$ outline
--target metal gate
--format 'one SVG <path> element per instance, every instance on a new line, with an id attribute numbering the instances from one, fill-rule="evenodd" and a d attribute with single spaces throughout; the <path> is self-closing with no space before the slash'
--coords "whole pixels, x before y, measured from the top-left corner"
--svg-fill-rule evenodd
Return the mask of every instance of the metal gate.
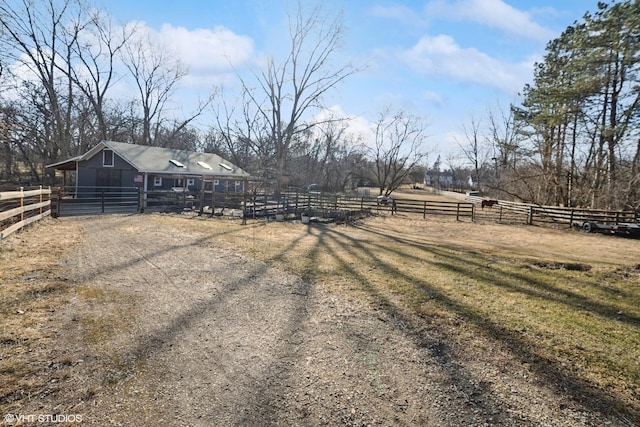
<path id="1" fill-rule="evenodd" d="M 118 187 L 62 187 L 52 196 L 52 214 L 59 216 L 92 215 L 100 214 L 129 213 L 136 213 L 140 211 L 140 194 L 137 187 L 124 188 Z"/>

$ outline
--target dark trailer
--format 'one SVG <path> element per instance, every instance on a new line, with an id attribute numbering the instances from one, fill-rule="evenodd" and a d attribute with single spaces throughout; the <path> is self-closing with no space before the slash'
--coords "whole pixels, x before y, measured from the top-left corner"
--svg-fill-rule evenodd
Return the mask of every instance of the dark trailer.
<path id="1" fill-rule="evenodd" d="M 573 223 L 574 227 L 581 228 L 584 232 L 591 233 L 600 233 L 622 235 L 630 237 L 640 237 L 640 224 L 634 223 L 628 223 L 606 224 L 593 221 L 586 221 L 581 223 L 577 222 Z"/>

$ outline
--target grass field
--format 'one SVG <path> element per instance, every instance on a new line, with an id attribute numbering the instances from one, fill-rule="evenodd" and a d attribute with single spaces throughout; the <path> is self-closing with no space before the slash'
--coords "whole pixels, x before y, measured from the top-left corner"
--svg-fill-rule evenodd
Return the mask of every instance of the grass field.
<path id="1" fill-rule="evenodd" d="M 239 220 L 158 214 L 149 216 L 149 220 L 168 223 L 178 232 L 199 232 L 216 245 L 230 248 L 294 273 L 327 291 L 368 302 L 390 314 L 410 330 L 417 329 L 416 321 L 437 326 L 471 351 L 489 345 L 498 347 L 513 355 L 547 381 L 584 399 L 613 407 L 618 412 L 638 415 L 640 411 L 640 246 L 636 240 L 539 227 L 462 222 L 447 218 L 424 219 L 410 216 L 376 216 L 348 226 L 329 226 L 253 221 L 243 226 Z M 36 348 L 52 343 L 49 332 L 37 329 L 43 315 L 68 301 L 65 293 L 68 286 L 58 274 L 59 267 L 54 267 L 67 248 L 81 239 L 81 233 L 73 228 L 73 219 L 65 220 L 48 220 L 36 227 L 51 229 L 53 233 L 22 232 L 2 243 L 0 280 L 6 284 L 0 288 L 1 315 L 6 319 L 2 326 L 2 339 L 8 342 L 26 336 Z M 19 354 L 5 360 L 0 373 L 5 381 L 19 382 L 33 366 L 21 364 Z M 15 316 L 16 311 L 25 311 L 25 315 Z"/>

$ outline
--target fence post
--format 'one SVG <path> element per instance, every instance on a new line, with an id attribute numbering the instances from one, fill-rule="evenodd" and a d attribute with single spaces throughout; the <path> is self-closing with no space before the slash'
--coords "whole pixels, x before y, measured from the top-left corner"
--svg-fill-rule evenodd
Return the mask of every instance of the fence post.
<path id="1" fill-rule="evenodd" d="M 24 221 L 24 188 L 22 187 L 20 187 L 20 192 L 21 194 L 19 200 L 19 206 L 21 209 L 21 221 Z"/>
<path id="2" fill-rule="evenodd" d="M 268 196 L 265 191 L 264 200 L 264 212 L 267 222 L 269 222 L 270 207 L 269 204 L 269 196 Z"/>
<path id="3" fill-rule="evenodd" d="M 527 225 L 532 225 L 533 223 L 533 206 L 530 206 L 529 209 L 527 223 Z"/>
<path id="4" fill-rule="evenodd" d="M 426 219 L 427 203 L 427 201 L 424 201 L 423 210 L 423 219 Z"/>
<path id="5" fill-rule="evenodd" d="M 138 186 L 138 212 L 140 213 L 144 213 L 145 209 L 144 204 L 144 186 L 140 186 L 139 188 Z"/>
<path id="6" fill-rule="evenodd" d="M 459 221 L 460 209 L 460 205 L 462 204 L 458 203 L 457 204 L 456 217 L 456 221 Z"/>
<path id="7" fill-rule="evenodd" d="M 257 196 L 255 192 L 254 191 L 252 198 L 252 213 L 253 211 L 252 219 L 256 220 L 254 219 L 256 219 L 257 212 L 256 214 L 257 206 Z"/>
<path id="8" fill-rule="evenodd" d="M 215 178 L 212 183 L 212 189 L 211 208 L 211 213 L 210 217 L 214 217 L 215 215 L 216 202 L 215 191 Z"/>
<path id="9" fill-rule="evenodd" d="M 59 218 L 61 213 L 61 209 L 62 197 L 63 190 L 62 187 L 59 187 L 56 193 L 57 193 L 56 208 L 56 217 Z"/>
<path id="10" fill-rule="evenodd" d="M 248 182 L 246 178 L 244 178 L 243 183 L 243 196 L 242 217 L 242 225 L 246 225 L 247 221 L 246 217 L 247 217 L 246 211 L 247 207 L 247 182 Z"/>
<path id="11" fill-rule="evenodd" d="M 503 217 L 503 205 L 500 204 L 499 206 L 500 210 L 499 215 L 499 221 L 501 224 Z"/>
<path id="12" fill-rule="evenodd" d="M 48 186 L 48 199 L 49 203 L 48 205 L 49 215 L 53 214 L 52 213 L 51 211 L 52 205 L 52 193 L 51 186 Z"/>
<path id="13" fill-rule="evenodd" d="M 203 216 L 204 212 L 204 207 L 206 195 L 205 190 L 206 183 L 204 175 L 201 180 L 202 186 L 200 190 L 199 201 L 199 211 L 198 216 Z"/>
<path id="14" fill-rule="evenodd" d="M 43 188 L 41 184 L 39 187 L 39 204 L 42 204 L 43 198 Z M 42 206 L 40 206 L 39 210 L 39 214 L 41 215 L 43 211 Z"/>
<path id="15" fill-rule="evenodd" d="M 105 211 L 105 192 L 103 188 L 101 191 L 101 212 L 104 213 Z"/>

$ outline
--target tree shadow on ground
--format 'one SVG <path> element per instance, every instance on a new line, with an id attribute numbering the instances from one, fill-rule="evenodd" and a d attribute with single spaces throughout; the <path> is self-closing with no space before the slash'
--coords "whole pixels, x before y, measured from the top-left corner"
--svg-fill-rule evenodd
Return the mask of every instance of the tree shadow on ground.
<path id="1" fill-rule="evenodd" d="M 236 302 L 238 294 L 251 294 L 258 300 L 265 288 L 259 279 L 270 271 L 269 264 L 262 262 L 237 264 L 243 270 L 221 278 L 222 285 L 216 287 L 216 292 L 191 295 L 183 305 L 176 303 L 176 309 L 161 317 L 161 322 L 140 334 L 132 324 L 130 345 L 108 349 L 108 356 L 102 360 L 105 366 L 102 382 L 106 386 L 129 384 L 139 374 L 147 369 L 154 359 L 169 351 L 205 319 L 218 319 L 217 314 Z M 246 386 L 251 392 L 241 396 L 242 402 L 238 403 L 237 410 L 226 414 L 199 414 L 205 419 L 209 418 L 213 424 L 218 424 L 220 419 L 228 417 L 228 425 L 258 425 L 273 424 L 278 421 L 278 397 L 276 392 L 281 385 L 295 376 L 291 372 L 294 365 L 288 362 L 296 353 L 297 346 L 291 338 L 305 334 L 313 290 L 313 282 L 287 279 L 286 283 L 275 282 L 270 285 L 279 288 L 285 301 L 280 301 L 284 308 L 277 328 L 266 344 L 269 352 L 265 366 L 253 366 L 255 378 L 242 371 L 233 374 L 219 373 L 219 375 L 230 375 L 238 387 Z M 163 240 L 163 246 L 151 245 L 149 249 L 136 247 L 127 241 L 118 241 L 119 250 L 117 258 L 98 263 L 98 267 L 85 272 L 73 280 L 88 287 L 106 277 L 112 277 L 127 271 L 134 271 L 146 268 L 158 274 L 153 284 L 161 293 L 166 285 L 173 286 L 174 275 L 180 274 L 182 270 L 164 271 L 163 260 L 184 258 L 190 251 L 208 250 L 222 238 L 234 233 L 246 232 L 248 228 L 201 234 L 194 236 L 180 236 L 178 231 L 159 225 L 154 227 L 155 232 L 167 233 L 174 232 L 177 237 Z M 87 228 L 105 226 L 104 222 L 85 223 Z M 293 240 L 285 250 L 294 249 L 298 242 Z M 248 316 L 252 313 L 244 313 L 239 307 L 239 314 Z M 204 264 L 201 273 L 206 273 L 208 268 Z M 255 224 L 248 226 L 259 228 L 264 225 Z M 231 349 L 230 357 L 236 357 Z M 95 254 L 97 257 L 110 255 Z"/>
<path id="2" fill-rule="evenodd" d="M 413 262 L 429 262 L 433 267 L 471 278 L 480 278 L 512 291 L 566 305 L 572 309 L 588 310 L 599 316 L 615 319 L 615 308 L 554 286 L 552 280 L 534 279 L 521 274 L 486 268 L 489 258 L 478 255 L 462 264 L 455 251 L 425 243 L 412 236 L 387 234 L 371 227 L 363 226 L 357 228 L 373 238 L 356 239 L 344 227 L 307 226 L 305 233 L 292 240 L 270 260 L 275 263 L 286 262 L 286 254 L 294 252 L 304 239 L 316 239 L 310 251 L 304 255 L 310 264 L 328 253 L 343 271 L 356 280 L 359 286 L 389 318 L 403 325 L 402 332 L 412 340 L 418 348 L 425 349 L 446 375 L 448 382 L 455 385 L 468 396 L 481 396 L 467 408 L 451 407 L 451 411 L 492 414 L 497 424 L 507 424 L 515 422 L 504 403 L 498 399 L 469 372 L 459 360 L 448 331 L 428 323 L 396 303 L 386 290 L 372 284 L 359 268 L 363 265 L 375 265 L 385 278 L 412 283 L 416 290 L 425 294 L 452 313 L 470 323 L 508 350 L 520 361 L 529 365 L 548 388 L 563 396 L 567 396 L 585 408 L 605 414 L 620 415 L 639 422 L 638 408 L 628 406 L 574 374 L 541 353 L 518 333 L 491 319 L 474 307 L 452 298 L 431 284 L 408 273 L 387 260 L 392 256 L 402 256 Z M 307 330 L 310 307 L 308 297 L 315 290 L 315 270 L 310 268 L 302 281 L 297 282 L 292 289 L 294 303 L 277 335 L 274 361 L 263 369 L 264 375 L 256 386 L 252 402 L 246 402 L 246 410 L 238 415 L 243 424 L 258 425 L 261 421 L 267 424 L 278 422 L 278 388 L 293 381 L 293 365 L 281 361 L 296 356 L 295 347 L 288 338 Z M 268 263 L 257 263 L 222 291 L 193 302 L 186 310 L 178 313 L 149 335 L 143 337 L 122 357 L 144 363 L 176 341 L 198 321 L 228 303 L 241 286 L 250 286 L 251 278 L 264 274 L 269 267 Z M 89 273 L 83 280 L 90 280 L 100 275 L 110 274 L 148 262 L 162 255 L 173 254 L 177 256 L 187 248 L 206 248 L 222 236 L 240 231 L 232 230 L 219 233 L 211 233 L 164 247 L 151 255 L 140 252 L 126 260 Z M 425 256 L 408 254 L 386 242 L 409 245 Z M 115 381 L 121 381 L 131 377 L 133 369 L 121 371 Z M 637 326 L 638 318 L 628 315 L 623 321 Z"/>
<path id="3" fill-rule="evenodd" d="M 491 339 L 508 349 L 518 360 L 529 365 L 546 386 L 560 395 L 566 396 L 590 411 L 594 411 L 628 420 L 640 421 L 640 408 L 632 406 L 599 389 L 548 357 L 519 333 L 489 318 L 475 307 L 452 298 L 426 281 L 409 274 L 397 266 L 385 261 L 390 255 L 408 258 L 416 262 L 429 262 L 433 267 L 475 280 L 479 278 L 509 290 L 566 305 L 568 309 L 590 311 L 596 315 L 637 326 L 640 322 L 636 316 L 620 316 L 616 308 L 554 286 L 552 278 L 534 280 L 526 275 L 486 268 L 492 260 L 486 257 L 477 256 L 475 260 L 461 262 L 456 252 L 422 242 L 413 236 L 400 236 L 389 234 L 365 225 L 356 228 L 372 235 L 371 239 L 354 239 L 349 233 L 338 227 L 317 227 L 318 244 L 331 254 L 343 269 L 358 280 L 362 288 L 392 317 L 401 319 L 417 346 L 429 348 L 432 356 L 440 360 L 443 367 L 456 367 L 448 372 L 451 381 L 460 384 L 472 393 L 483 395 L 487 390 L 478 389 L 468 372 L 458 369 L 459 364 L 451 364 L 450 359 L 454 357 L 446 338 L 439 337 L 435 339 L 423 334 L 424 329 L 416 317 L 408 314 L 354 268 L 354 264 L 373 264 L 389 281 L 400 280 L 412 284 L 419 291 L 427 294 L 441 306 L 473 325 Z M 411 246 L 426 256 L 412 256 L 391 245 L 385 245 L 385 241 Z M 352 262 L 345 262 L 343 254 L 348 254 Z M 482 408 L 489 411 L 493 408 Z"/>

